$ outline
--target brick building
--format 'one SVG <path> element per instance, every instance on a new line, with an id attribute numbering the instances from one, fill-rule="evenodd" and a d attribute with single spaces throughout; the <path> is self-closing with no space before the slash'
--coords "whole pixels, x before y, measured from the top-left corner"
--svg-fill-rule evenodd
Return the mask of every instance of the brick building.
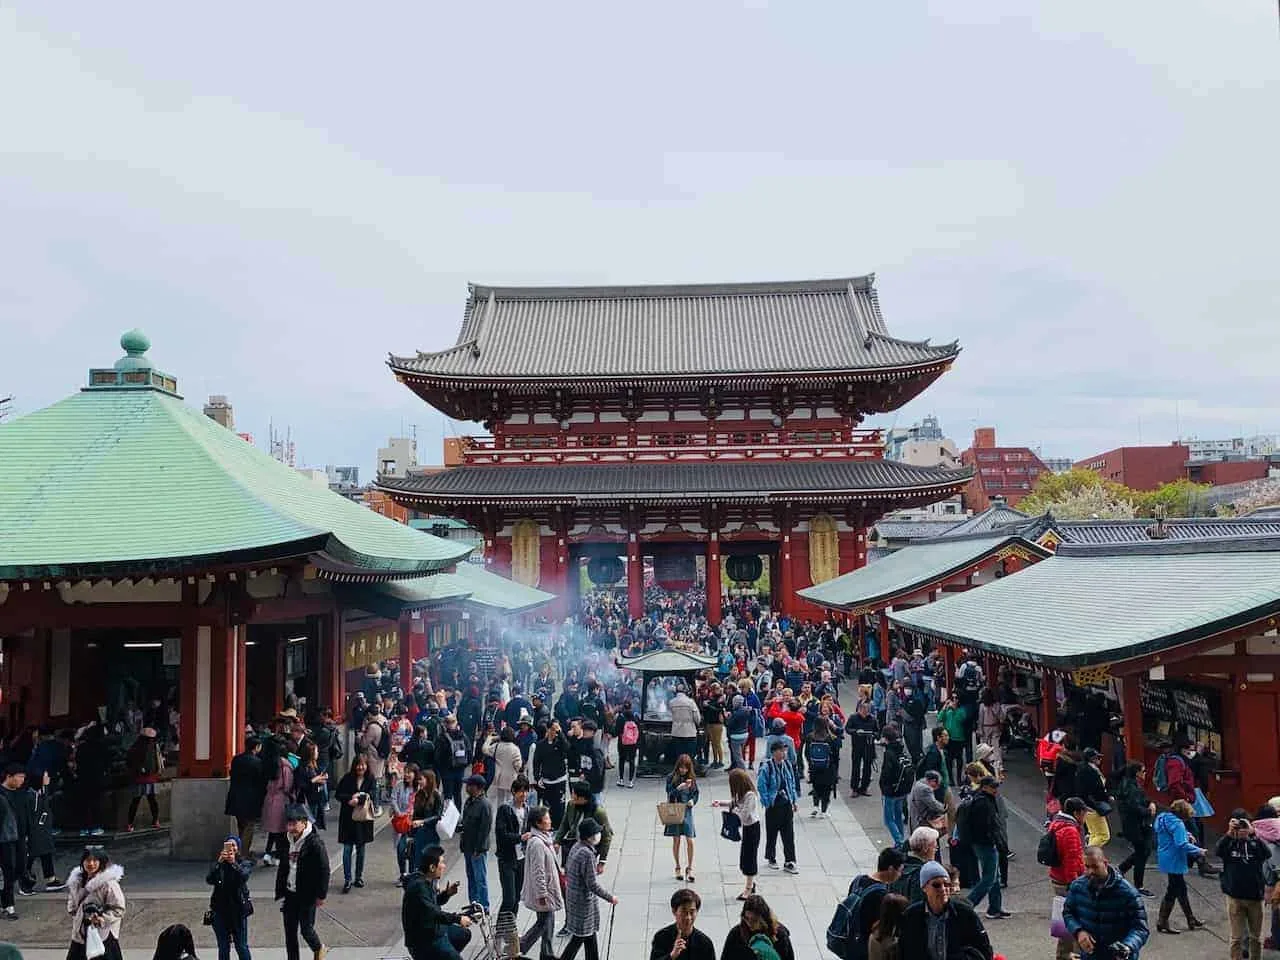
<path id="1" fill-rule="evenodd" d="M 1098 472 L 1102 477 L 1138 491 L 1153 491 L 1163 484 L 1186 476 L 1186 464 L 1189 458 L 1188 447 L 1178 442 L 1161 446 L 1130 446 L 1118 448 L 1078 461 L 1074 466 Z"/>
<path id="2" fill-rule="evenodd" d="M 1035 451 L 1028 447 L 997 447 L 995 427 L 981 427 L 974 430 L 972 446 L 960 454 L 961 464 L 974 468 L 974 474 L 963 492 L 964 508 L 977 513 L 984 511 L 996 500 L 1002 498 L 1010 506 L 1014 506 L 1031 491 L 1040 475 L 1050 471 Z"/>

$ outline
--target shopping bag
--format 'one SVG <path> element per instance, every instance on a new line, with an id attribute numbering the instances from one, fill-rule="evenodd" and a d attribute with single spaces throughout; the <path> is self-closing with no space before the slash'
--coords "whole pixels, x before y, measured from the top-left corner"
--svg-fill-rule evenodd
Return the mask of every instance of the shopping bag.
<path id="1" fill-rule="evenodd" d="M 1195 817 L 1199 818 L 1210 817 L 1214 815 L 1215 810 L 1203 792 L 1201 788 L 1197 787 L 1194 794 L 1193 813 Z"/>
<path id="2" fill-rule="evenodd" d="M 1072 939 L 1066 927 L 1063 915 L 1065 903 L 1065 896 L 1055 896 L 1052 903 L 1049 934 L 1054 939 L 1063 940 Z"/>
<path id="3" fill-rule="evenodd" d="M 85 955 L 90 960 L 104 956 L 106 952 L 102 937 L 97 927 L 91 924 L 86 928 L 85 935 Z"/>
<path id="4" fill-rule="evenodd" d="M 454 805 L 451 800 L 447 801 L 439 822 L 439 832 L 446 837 L 452 837 L 457 829 L 461 814 L 455 805 Z"/>

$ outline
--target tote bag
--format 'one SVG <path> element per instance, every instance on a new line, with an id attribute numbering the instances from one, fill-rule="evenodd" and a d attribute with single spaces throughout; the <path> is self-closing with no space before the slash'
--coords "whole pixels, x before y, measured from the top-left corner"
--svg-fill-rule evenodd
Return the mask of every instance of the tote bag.
<path id="1" fill-rule="evenodd" d="M 1050 923 L 1050 936 L 1055 939 L 1061 940 L 1072 939 L 1066 927 L 1063 915 L 1065 903 L 1065 896 L 1055 896 L 1052 903 Z"/>
<path id="2" fill-rule="evenodd" d="M 451 838 L 454 834 L 459 823 L 461 814 L 456 806 L 450 800 L 447 801 L 439 822 L 439 832 L 445 836 Z"/>
<path id="3" fill-rule="evenodd" d="M 730 811 L 721 811 L 722 821 L 720 834 L 723 838 L 733 842 L 740 842 L 742 838 L 741 833 L 741 820 L 738 814 Z"/>
<path id="4" fill-rule="evenodd" d="M 1215 811 L 1214 808 L 1208 800 L 1201 788 L 1196 787 L 1194 795 L 1193 812 L 1194 816 L 1198 818 L 1209 817 L 1213 816 Z"/>

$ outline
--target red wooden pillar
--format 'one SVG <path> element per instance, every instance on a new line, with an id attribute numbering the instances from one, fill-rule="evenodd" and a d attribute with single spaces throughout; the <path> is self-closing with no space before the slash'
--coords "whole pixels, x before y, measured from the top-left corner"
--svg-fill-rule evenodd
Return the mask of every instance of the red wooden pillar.
<path id="1" fill-rule="evenodd" d="M 237 751 L 238 734 L 243 735 L 243 715 L 238 713 L 238 656 L 241 652 L 240 633 L 242 628 L 218 626 L 210 629 L 210 688 L 209 707 L 210 745 L 208 764 L 209 775 L 213 777 L 229 777 L 231 759 Z"/>
<path id="2" fill-rule="evenodd" d="M 644 615 L 644 567 L 637 532 L 630 532 L 627 546 L 628 616 L 633 619 L 638 619 Z"/>
<path id="3" fill-rule="evenodd" d="M 193 623 L 182 627 L 180 644 L 179 689 L 179 777 L 195 776 L 194 768 L 196 753 L 197 674 L 196 670 L 197 650 L 197 626 Z"/>
<path id="4" fill-rule="evenodd" d="M 944 644 L 942 648 L 943 654 L 944 686 L 949 695 L 955 691 L 955 676 L 957 667 L 955 647 L 949 644 Z"/>
<path id="5" fill-rule="evenodd" d="M 243 730 L 244 720 L 238 683 L 241 671 L 240 655 L 243 651 L 242 628 L 189 624 L 181 630 L 179 750 L 179 776 L 196 778 L 226 777 Z"/>
<path id="6" fill-rule="evenodd" d="M 400 686 L 404 694 L 411 693 L 413 686 L 413 679 L 412 622 L 410 616 L 403 612 L 398 621 L 398 651 Z"/>
<path id="7" fill-rule="evenodd" d="M 707 542 L 705 569 L 708 623 L 715 627 L 719 625 L 722 619 L 721 574 L 718 535 L 716 531 L 712 531 Z"/>
<path id="8" fill-rule="evenodd" d="M 313 629 L 317 630 L 318 642 L 318 707 L 331 707 L 337 714 L 341 714 L 344 700 L 343 682 L 341 628 L 341 612 L 336 609 L 331 613 L 315 618 Z"/>
<path id="9" fill-rule="evenodd" d="M 245 749 L 245 730 L 247 723 L 247 671 L 248 649 L 247 645 L 248 625 L 240 625 L 236 631 L 235 648 L 236 661 L 235 672 L 235 744 L 234 749 L 237 754 Z"/>
<path id="10" fill-rule="evenodd" d="M 784 521 L 781 530 L 781 542 L 779 552 L 780 563 L 779 580 L 779 602 L 782 612 L 789 614 L 794 614 L 796 602 L 792 571 L 792 550 L 791 539 L 792 533 L 789 521 Z"/>
<path id="11" fill-rule="evenodd" d="M 880 618 L 879 625 L 879 651 L 880 659 L 883 665 L 887 665 L 890 661 L 890 626 L 888 616 L 888 608 L 883 608 L 879 613 Z"/>
<path id="12" fill-rule="evenodd" d="M 1120 678 L 1125 737 L 1125 757 L 1128 762 L 1144 762 L 1145 751 L 1142 724 L 1141 689 L 1141 678 L 1137 675 L 1130 675 Z"/>
<path id="13" fill-rule="evenodd" d="M 272 699 L 274 716 L 279 716 L 284 709 L 287 672 L 287 665 L 286 656 L 288 644 L 286 639 L 278 633 L 273 640 L 274 648 L 272 686 L 273 690 Z"/>
<path id="14" fill-rule="evenodd" d="M 1053 729 L 1056 723 L 1057 716 L 1057 682 L 1055 676 L 1047 672 L 1042 675 L 1042 683 L 1041 687 L 1042 699 L 1040 707 L 1040 726 L 1042 733 L 1047 733 Z"/>
<path id="15" fill-rule="evenodd" d="M 984 655 L 983 660 L 983 669 L 985 677 L 986 686 L 994 690 L 998 685 L 998 668 L 995 658 L 989 655 Z"/>

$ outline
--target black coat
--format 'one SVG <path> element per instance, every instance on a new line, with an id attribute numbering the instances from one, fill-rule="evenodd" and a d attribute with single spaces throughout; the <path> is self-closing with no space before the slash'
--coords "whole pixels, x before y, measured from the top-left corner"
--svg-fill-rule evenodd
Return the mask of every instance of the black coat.
<path id="1" fill-rule="evenodd" d="M 521 845 L 521 837 L 528 829 L 527 818 L 529 810 L 526 806 L 524 817 L 519 817 L 511 803 L 504 803 L 498 807 L 495 819 L 496 856 L 501 861 L 516 861 L 517 850 Z"/>
<path id="2" fill-rule="evenodd" d="M 979 789 L 969 802 L 965 841 L 973 845 L 987 847 L 1000 845 L 1004 832 L 1001 827 L 1001 815 L 996 798 Z"/>
<path id="3" fill-rule="evenodd" d="M 716 960 L 716 951 L 713 943 L 707 935 L 695 927 L 686 942 L 686 948 L 680 955 L 679 960 Z M 675 923 L 659 930 L 652 939 L 650 960 L 669 960 L 678 934 Z"/>
<path id="4" fill-rule="evenodd" d="M 437 891 L 432 881 L 419 871 L 414 874 L 405 882 L 402 900 L 402 925 L 406 947 L 417 956 L 434 945 L 440 928 L 459 923 L 459 914 L 443 910 L 443 905 L 449 898 L 449 894 Z"/>
<path id="5" fill-rule="evenodd" d="M 248 888 L 248 880 L 253 870 L 253 862 L 249 860 L 241 860 L 232 864 L 219 861 L 214 863 L 206 878 L 206 882 L 214 888 L 211 894 L 209 909 L 226 920 L 235 921 L 254 912 Z"/>
<path id="6" fill-rule="evenodd" d="M 323 841 L 313 828 L 301 845 L 297 863 L 295 883 L 295 895 L 304 905 L 327 899 L 330 877 L 329 857 Z M 277 871 L 275 887 L 275 899 L 281 899 L 286 896 L 289 867 L 289 856 L 281 858 Z"/>
<path id="7" fill-rule="evenodd" d="M 28 795 L 30 829 L 27 850 L 29 856 L 38 857 L 54 854 L 54 840 L 51 832 L 52 824 L 51 800 L 46 788 L 39 791 L 32 789 L 26 791 Z"/>
<path id="8" fill-rule="evenodd" d="M 229 783 L 224 813 L 228 816 L 246 820 L 255 819 L 261 815 L 265 796 L 266 783 L 260 755 L 245 752 L 235 756 L 231 762 Z"/>
<path id="9" fill-rule="evenodd" d="M 533 774 L 535 781 L 556 781 L 565 776 L 568 768 L 568 741 L 561 734 L 553 743 L 545 739 L 539 741 L 534 749 L 533 762 Z"/>
<path id="10" fill-rule="evenodd" d="M 460 851 L 464 854 L 475 854 L 487 852 L 489 848 L 489 838 L 493 823 L 493 815 L 491 806 L 484 796 L 470 797 L 465 801 L 460 820 Z"/>
<path id="11" fill-rule="evenodd" d="M 965 901 L 952 898 L 947 907 L 947 960 L 968 960 L 961 951 L 969 947 L 986 960 L 992 960 L 993 952 L 987 933 L 974 908 Z M 903 916 L 899 928 L 899 956 L 906 958 L 921 958 L 928 957 L 927 937 L 926 902 L 922 901 L 910 904 Z"/>
<path id="12" fill-rule="evenodd" d="M 365 793 L 371 798 L 376 797 L 377 785 L 372 775 L 366 773 L 362 781 L 357 783 L 355 774 L 350 771 L 339 780 L 335 794 L 335 800 L 340 804 L 338 838 L 339 844 L 367 844 L 373 840 L 373 821 L 356 822 L 351 818 L 355 808 L 348 803 L 358 793 Z"/>

